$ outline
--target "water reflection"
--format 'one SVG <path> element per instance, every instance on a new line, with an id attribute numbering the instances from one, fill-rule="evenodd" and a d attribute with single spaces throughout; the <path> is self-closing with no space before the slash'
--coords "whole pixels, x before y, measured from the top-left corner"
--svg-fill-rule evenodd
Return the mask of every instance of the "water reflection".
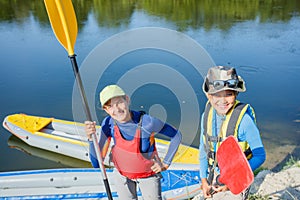
<path id="1" fill-rule="evenodd" d="M 87 168 L 92 167 L 91 163 L 80 160 L 70 157 L 59 154 L 53 152 L 30 146 L 12 134 L 9 138 L 8 143 L 9 147 L 23 152 L 31 156 L 40 157 L 38 158 L 46 159 L 55 163 L 62 164 L 66 166 L 80 167 Z"/>
<path id="2" fill-rule="evenodd" d="M 142 1 L 134 0 L 109 1 L 103 0 L 73 0 L 73 3 L 79 24 L 78 25 L 80 31 L 88 19 L 89 15 L 93 14 L 99 26 L 112 27 L 126 26 L 130 23 L 133 13 L 137 11 L 144 12 L 151 16 L 159 17 L 175 24 L 177 30 L 184 31 L 190 28 L 197 29 L 202 27 L 206 30 L 217 28 L 223 30 L 228 30 L 235 24 L 242 21 L 255 20 L 261 23 L 282 21 L 284 22 L 288 21 L 295 16 L 299 16 L 300 8 L 300 4 L 298 0 L 263 0 L 265 1 L 257 0 L 246 1 L 240 0 L 217 0 L 213 1 L 209 0 L 194 0 L 176 1 L 162 0 L 158 2 L 153 0 L 146 0 Z M 37 0 L 26 1 L 20 0 L 9 1 L 5 0 L 0 0 L 1 9 L 0 18 L 0 22 L 12 22 L 23 23 L 27 18 L 32 16 L 43 25 L 49 25 L 48 20 L 43 1 Z"/>

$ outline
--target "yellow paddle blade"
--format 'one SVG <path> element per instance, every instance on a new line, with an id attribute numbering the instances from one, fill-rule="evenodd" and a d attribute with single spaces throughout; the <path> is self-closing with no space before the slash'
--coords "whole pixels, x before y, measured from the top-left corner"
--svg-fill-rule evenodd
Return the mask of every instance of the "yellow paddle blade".
<path id="1" fill-rule="evenodd" d="M 68 52 L 69 56 L 75 55 L 74 54 L 74 47 L 76 40 L 78 30 L 77 26 L 77 22 L 75 12 L 71 0 L 44 0 L 44 1 L 49 18 L 53 31 L 56 36 L 56 37 L 61 44 Z"/>

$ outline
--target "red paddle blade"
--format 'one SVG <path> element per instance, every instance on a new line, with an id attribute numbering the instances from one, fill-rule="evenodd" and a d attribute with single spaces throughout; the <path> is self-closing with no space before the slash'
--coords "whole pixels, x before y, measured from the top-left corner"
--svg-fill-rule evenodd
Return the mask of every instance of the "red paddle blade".
<path id="1" fill-rule="evenodd" d="M 220 170 L 220 176 L 219 181 L 227 186 L 233 194 L 238 194 L 242 192 L 249 187 L 252 183 L 254 179 L 254 175 L 248 162 L 244 154 L 235 137 L 230 136 L 223 141 L 218 149 L 217 153 L 217 157 L 218 163 Z"/>

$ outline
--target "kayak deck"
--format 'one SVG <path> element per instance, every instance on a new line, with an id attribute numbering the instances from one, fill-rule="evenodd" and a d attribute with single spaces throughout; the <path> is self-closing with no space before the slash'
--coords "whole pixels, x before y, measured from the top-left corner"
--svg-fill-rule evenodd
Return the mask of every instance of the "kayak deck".
<path id="1" fill-rule="evenodd" d="M 74 122 L 70 121 L 57 119 L 53 118 L 41 117 L 23 114 L 15 114 L 7 116 L 4 120 L 3 125 L 6 129 L 26 143 L 31 146 L 40 148 L 89 162 L 89 146 L 83 123 Z M 184 164 L 190 164 L 195 165 L 199 164 L 198 157 L 198 149 L 181 144 L 173 160 L 173 163 Z M 163 159 L 167 152 L 169 141 L 157 138 L 155 138 L 159 157 Z M 107 157 L 104 161 L 107 166 L 112 166 Z M 97 130 L 99 130 L 101 126 L 96 126 Z M 113 144 L 111 143 L 110 147 L 108 150 L 109 152 Z M 97 136 L 99 139 L 99 131 L 97 131 Z"/>

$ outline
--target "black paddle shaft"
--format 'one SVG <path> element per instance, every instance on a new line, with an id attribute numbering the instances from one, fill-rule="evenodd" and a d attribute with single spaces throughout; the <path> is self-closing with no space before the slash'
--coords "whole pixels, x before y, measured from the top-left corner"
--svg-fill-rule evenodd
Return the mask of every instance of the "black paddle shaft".
<path id="1" fill-rule="evenodd" d="M 75 54 L 71 56 L 69 56 L 69 57 L 71 61 L 73 69 L 73 70 L 76 80 L 80 93 L 80 97 L 81 95 L 83 105 L 87 120 L 90 121 L 92 121 L 92 119 L 86 96 L 84 90 L 79 70 L 76 59 L 76 55 Z M 103 180 L 107 194 L 109 200 L 113 200 L 112 195 L 107 177 L 103 170 L 104 175 Z M 99 167 L 101 165 L 103 165 L 103 163 L 99 163 Z M 95 142 L 94 139 L 96 137 L 93 137 L 93 142 Z M 98 148 L 100 147 L 98 146 L 97 146 Z M 100 160 L 99 162 L 101 162 Z"/>
<path id="2" fill-rule="evenodd" d="M 79 71 L 79 70 L 76 59 L 76 55 L 75 54 L 71 56 L 69 56 L 69 57 L 71 61 L 73 69 L 73 70 L 76 80 L 82 100 L 83 105 L 86 116 L 88 121 L 92 121 L 92 119 L 90 111 L 87 100 L 86 95 L 84 91 L 84 90 L 81 78 Z"/>

